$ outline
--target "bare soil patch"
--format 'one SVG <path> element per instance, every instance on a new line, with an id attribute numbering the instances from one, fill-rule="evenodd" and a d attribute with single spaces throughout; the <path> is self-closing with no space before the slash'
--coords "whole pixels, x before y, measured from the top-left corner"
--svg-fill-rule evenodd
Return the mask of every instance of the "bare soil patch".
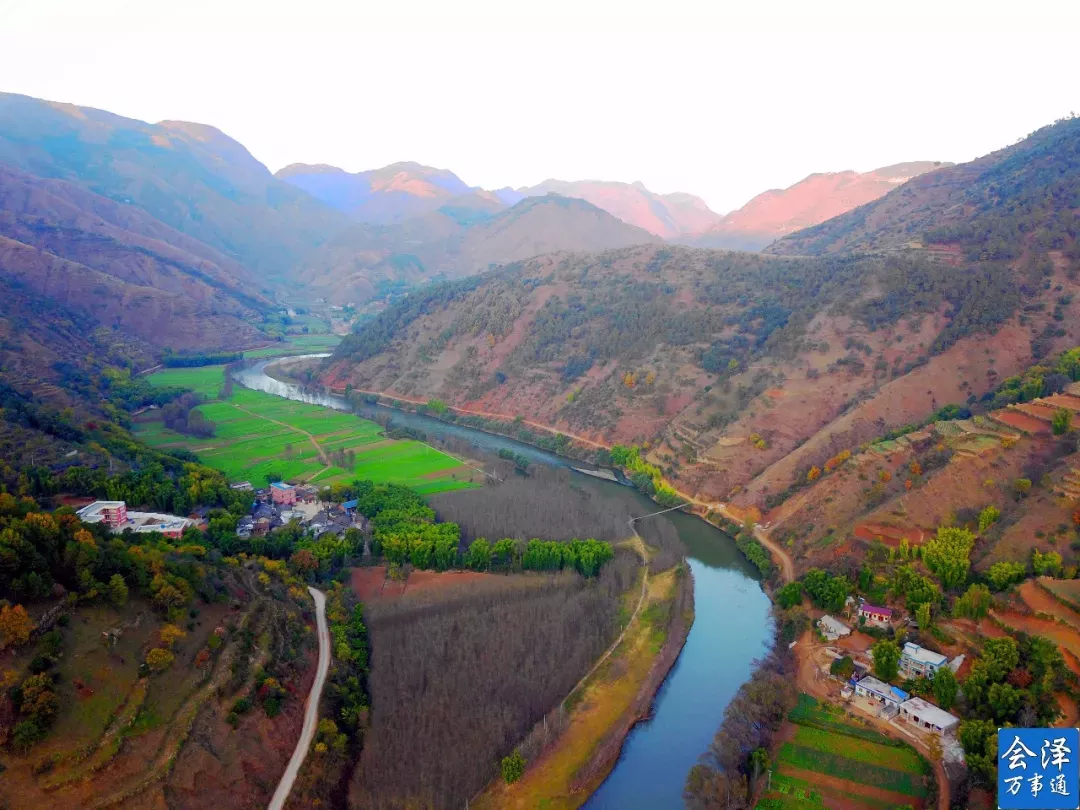
<path id="1" fill-rule="evenodd" d="M 911 805 L 919 809 L 925 805 L 922 801 L 914 797 L 865 784 L 846 780 L 816 771 L 811 771 L 784 764 L 778 768 L 782 774 L 807 781 L 822 794 L 826 807 L 856 810 L 865 810 L 866 806 L 851 796 L 844 794 L 853 794 L 897 806 Z"/>

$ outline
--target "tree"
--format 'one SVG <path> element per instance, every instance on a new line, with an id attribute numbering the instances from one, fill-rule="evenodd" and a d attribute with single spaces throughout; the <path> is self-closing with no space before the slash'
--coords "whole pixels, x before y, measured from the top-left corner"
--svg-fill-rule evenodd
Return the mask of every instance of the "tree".
<path id="1" fill-rule="evenodd" d="M 875 675 L 883 681 L 889 682 L 897 677 L 899 661 L 901 656 L 900 649 L 896 643 L 886 638 L 875 643 L 871 649 L 873 660 L 873 667 Z"/>
<path id="2" fill-rule="evenodd" d="M 830 666 L 830 673 L 836 677 L 846 681 L 854 674 L 854 664 L 853 659 L 849 656 L 844 656 L 834 660 Z"/>
<path id="3" fill-rule="evenodd" d="M 935 537 L 924 545 L 922 557 L 927 567 L 938 576 L 944 590 L 952 590 L 965 582 L 970 565 L 969 555 L 975 539 L 974 534 L 968 530 L 955 527 L 939 527 Z"/>
<path id="4" fill-rule="evenodd" d="M 749 763 L 752 774 L 752 780 L 756 782 L 760 775 L 769 769 L 770 762 L 767 749 L 759 747 L 750 752 Z"/>
<path id="5" fill-rule="evenodd" d="M 916 611 L 916 622 L 920 630 L 928 630 L 932 623 L 931 606 L 928 601 L 919 605 Z"/>
<path id="6" fill-rule="evenodd" d="M 146 663 L 153 672 L 162 672 L 170 667 L 175 659 L 173 653 L 166 649 L 162 648 L 153 648 L 147 654 L 146 659 Z"/>
<path id="7" fill-rule="evenodd" d="M 802 603 L 802 585 L 798 582 L 792 582 L 785 585 L 776 592 L 776 596 L 777 602 L 781 608 L 788 609 Z"/>
<path id="8" fill-rule="evenodd" d="M 507 784 L 511 784 L 520 779 L 524 772 L 525 766 L 525 761 L 519 751 L 515 750 L 513 753 L 505 757 L 501 761 L 501 770 L 504 780 Z"/>
<path id="9" fill-rule="evenodd" d="M 806 478 L 807 482 L 811 483 L 818 479 L 822 472 L 820 468 L 816 466 L 812 466 L 808 472 Z"/>
<path id="10" fill-rule="evenodd" d="M 990 681 L 1000 681 L 1019 664 L 1019 653 L 1017 642 L 1009 636 L 999 638 L 989 638 L 984 641 L 982 655 L 980 660 L 985 667 L 987 675 Z"/>
<path id="11" fill-rule="evenodd" d="M 1023 580 L 1026 573 L 1026 567 L 1020 562 L 1007 562 L 1003 561 L 992 565 L 987 571 L 987 577 L 993 590 L 998 591 L 1004 590 L 1013 584 Z"/>
<path id="12" fill-rule="evenodd" d="M 121 574 L 117 573 L 111 576 L 107 588 L 107 596 L 110 602 L 118 608 L 123 607 L 127 602 L 129 595 L 129 590 L 124 578 Z"/>
<path id="13" fill-rule="evenodd" d="M 977 620 L 985 617 L 988 613 L 992 598 L 989 590 L 984 584 L 972 584 L 963 596 L 957 599 L 953 607 L 953 616 Z"/>
<path id="14" fill-rule="evenodd" d="M 993 505 L 988 505 L 980 512 L 979 519 L 979 535 L 984 534 L 1000 517 L 1000 511 Z"/>
<path id="15" fill-rule="evenodd" d="M 1071 430 L 1072 420 L 1072 412 L 1064 408 L 1058 408 L 1053 414 L 1051 422 L 1053 434 L 1059 436 L 1066 434 Z"/>
<path id="16" fill-rule="evenodd" d="M 1030 479 L 1022 478 L 1016 478 L 1013 483 L 1013 488 L 1018 497 L 1025 497 L 1030 491 L 1032 487 L 1032 483 Z"/>
<path id="17" fill-rule="evenodd" d="M 318 569 L 319 563 L 315 555 L 309 549 L 299 549 L 290 556 L 290 566 L 298 573 L 303 576 Z"/>
<path id="18" fill-rule="evenodd" d="M 1053 551 L 1042 553 L 1037 549 L 1033 549 L 1032 560 L 1032 566 L 1036 576 L 1048 576 L 1055 577 L 1060 576 L 1062 568 L 1062 558 L 1059 552 Z"/>
<path id="19" fill-rule="evenodd" d="M 4 636 L 5 646 L 21 646 L 28 642 L 36 626 L 34 621 L 30 618 L 22 605 L 16 605 L 12 607 L 4 605 L 0 610 L 0 631 Z"/>
<path id="20" fill-rule="evenodd" d="M 171 624 L 164 624 L 159 631 L 159 637 L 162 644 L 165 648 L 170 649 L 176 644 L 174 643 L 187 636 L 185 632 L 175 625 Z"/>
<path id="21" fill-rule="evenodd" d="M 936 672 L 933 678 L 932 685 L 933 691 L 939 705 L 943 709 L 947 710 L 954 704 L 958 691 L 958 684 L 954 672 L 946 666 Z"/>

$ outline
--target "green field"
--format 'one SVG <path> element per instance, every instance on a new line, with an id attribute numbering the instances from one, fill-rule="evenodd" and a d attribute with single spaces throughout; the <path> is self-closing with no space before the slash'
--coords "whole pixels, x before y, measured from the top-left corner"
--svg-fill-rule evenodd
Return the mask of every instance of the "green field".
<path id="1" fill-rule="evenodd" d="M 787 718 L 794 726 L 794 733 L 778 750 L 771 773 L 770 787 L 755 806 L 763 810 L 792 810 L 832 806 L 837 803 L 877 810 L 922 806 L 929 796 L 930 766 L 915 750 L 845 716 L 841 708 L 817 701 L 806 695 L 800 695 L 798 703 Z M 888 791 L 911 798 L 911 802 L 891 803 L 881 794 L 871 795 L 869 788 Z M 802 774 L 822 774 L 820 782 Z"/>
<path id="2" fill-rule="evenodd" d="M 135 425 L 136 436 L 151 446 L 164 449 L 183 449 L 196 453 L 202 462 L 223 472 L 230 480 L 248 480 L 257 486 L 265 484 L 267 475 L 276 474 L 288 481 L 327 484 L 350 481 L 356 478 L 405 484 L 424 494 L 469 487 L 473 471 L 449 457 L 418 442 L 385 439 L 380 425 L 340 411 L 288 400 L 236 386 L 229 400 L 209 402 L 199 407 L 202 413 L 215 424 L 215 436 L 201 440 L 166 429 L 160 422 L 145 422 Z M 153 384 L 207 385 L 209 378 L 220 379 L 221 367 L 206 367 L 195 369 L 174 369 L 150 375 Z M 354 454 L 351 470 L 323 460 L 339 450 Z"/>
<path id="3" fill-rule="evenodd" d="M 175 386 L 188 388 L 208 399 L 216 398 L 224 383 L 224 366 L 220 365 L 186 368 L 171 368 L 156 372 L 148 376 L 147 380 L 154 386 L 164 387 Z"/>

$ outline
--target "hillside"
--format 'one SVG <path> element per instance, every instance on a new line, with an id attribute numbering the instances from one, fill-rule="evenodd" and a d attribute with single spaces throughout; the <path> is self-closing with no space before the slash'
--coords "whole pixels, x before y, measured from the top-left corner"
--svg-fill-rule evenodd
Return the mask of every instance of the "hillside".
<path id="1" fill-rule="evenodd" d="M 882 197 L 911 179 L 951 164 L 925 161 L 898 164 L 863 173 L 852 171 L 816 173 L 785 189 L 772 189 L 759 194 L 739 209 L 726 215 L 722 219 L 685 240 L 688 244 L 702 247 L 743 250 L 760 250 L 781 237 L 818 224 Z"/>
<path id="2" fill-rule="evenodd" d="M 398 284 L 469 275 L 487 269 L 490 265 L 516 261 L 544 253 L 561 250 L 598 251 L 614 247 L 659 241 L 655 236 L 620 221 L 585 201 L 551 195 L 526 199 L 509 209 L 492 213 L 477 207 L 464 208 L 448 204 L 429 214 L 391 226 L 356 225 L 338 235 L 310 257 L 300 278 L 314 293 L 335 303 L 360 302 L 383 294 Z"/>
<path id="3" fill-rule="evenodd" d="M 590 180 L 580 181 L 565 181 L 550 179 L 535 186 L 519 188 L 509 197 L 504 189 L 496 192 L 503 200 L 551 194 L 583 199 L 623 221 L 666 239 L 672 239 L 684 234 L 697 233 L 708 229 L 720 221 L 720 216 L 710 210 L 703 200 L 693 195 L 679 192 L 664 195 L 653 193 L 640 182 L 628 183 Z"/>
<path id="4" fill-rule="evenodd" d="M 704 501 L 766 511 L 792 498 L 810 471 L 908 424 L 922 424 L 945 405 L 971 406 L 1034 363 L 1080 344 L 1080 312 L 1075 301 L 1080 264 L 1075 245 L 1075 196 L 1063 192 L 1080 179 L 1080 164 L 1071 158 L 1080 144 L 1080 127 L 1068 120 L 980 161 L 916 178 L 916 189 L 962 175 L 986 178 L 966 191 L 968 220 L 949 202 L 933 238 L 954 240 L 933 250 L 911 249 L 882 254 L 839 252 L 813 257 L 760 256 L 675 247 L 637 246 L 589 256 L 553 254 L 518 263 L 478 278 L 429 288 L 386 311 L 343 342 L 325 369 L 324 382 L 424 401 L 432 397 L 477 413 L 527 419 L 603 445 L 638 443 L 679 489 Z M 860 515 L 891 497 L 854 475 L 850 501 L 833 500 L 826 518 L 793 520 L 810 542 L 843 537 Z M 868 209 L 892 210 L 913 194 L 905 184 Z M 991 253 L 971 251 L 972 232 L 1002 241 Z M 904 487 L 903 477 L 889 473 L 894 486 Z M 914 228 L 897 220 L 896 231 Z"/>
<path id="5" fill-rule="evenodd" d="M 1061 249 L 1074 245 L 1076 200 L 1080 183 L 1080 120 L 1072 118 L 1041 129 L 1021 142 L 973 161 L 923 175 L 883 198 L 784 239 L 769 248 L 770 253 L 789 255 L 813 255 L 854 250 L 888 250 L 910 246 L 955 251 L 969 259 L 1016 260 L 1025 247 L 1038 251 Z"/>
<path id="6" fill-rule="evenodd" d="M 259 277 L 286 274 L 301 257 L 345 224 L 345 217 L 294 187 L 277 179 L 240 144 L 208 125 L 171 121 L 149 124 L 98 110 L 11 94 L 0 94 L 0 163 L 38 177 L 69 181 L 111 200 L 139 208 L 156 219 L 259 273 Z"/>

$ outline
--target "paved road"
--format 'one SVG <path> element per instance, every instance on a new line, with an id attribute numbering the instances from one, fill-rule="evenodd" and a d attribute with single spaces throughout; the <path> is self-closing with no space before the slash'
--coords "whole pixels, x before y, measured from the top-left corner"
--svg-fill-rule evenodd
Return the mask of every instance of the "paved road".
<path id="1" fill-rule="evenodd" d="M 308 751 L 313 741 L 318 720 L 319 702 L 328 672 L 330 661 L 330 642 L 325 613 L 325 594 L 309 586 L 308 590 L 316 602 L 316 614 L 319 645 L 319 653 L 316 676 L 307 703 L 301 735 L 293 754 L 269 805 L 267 810 L 282 810 Z"/>

